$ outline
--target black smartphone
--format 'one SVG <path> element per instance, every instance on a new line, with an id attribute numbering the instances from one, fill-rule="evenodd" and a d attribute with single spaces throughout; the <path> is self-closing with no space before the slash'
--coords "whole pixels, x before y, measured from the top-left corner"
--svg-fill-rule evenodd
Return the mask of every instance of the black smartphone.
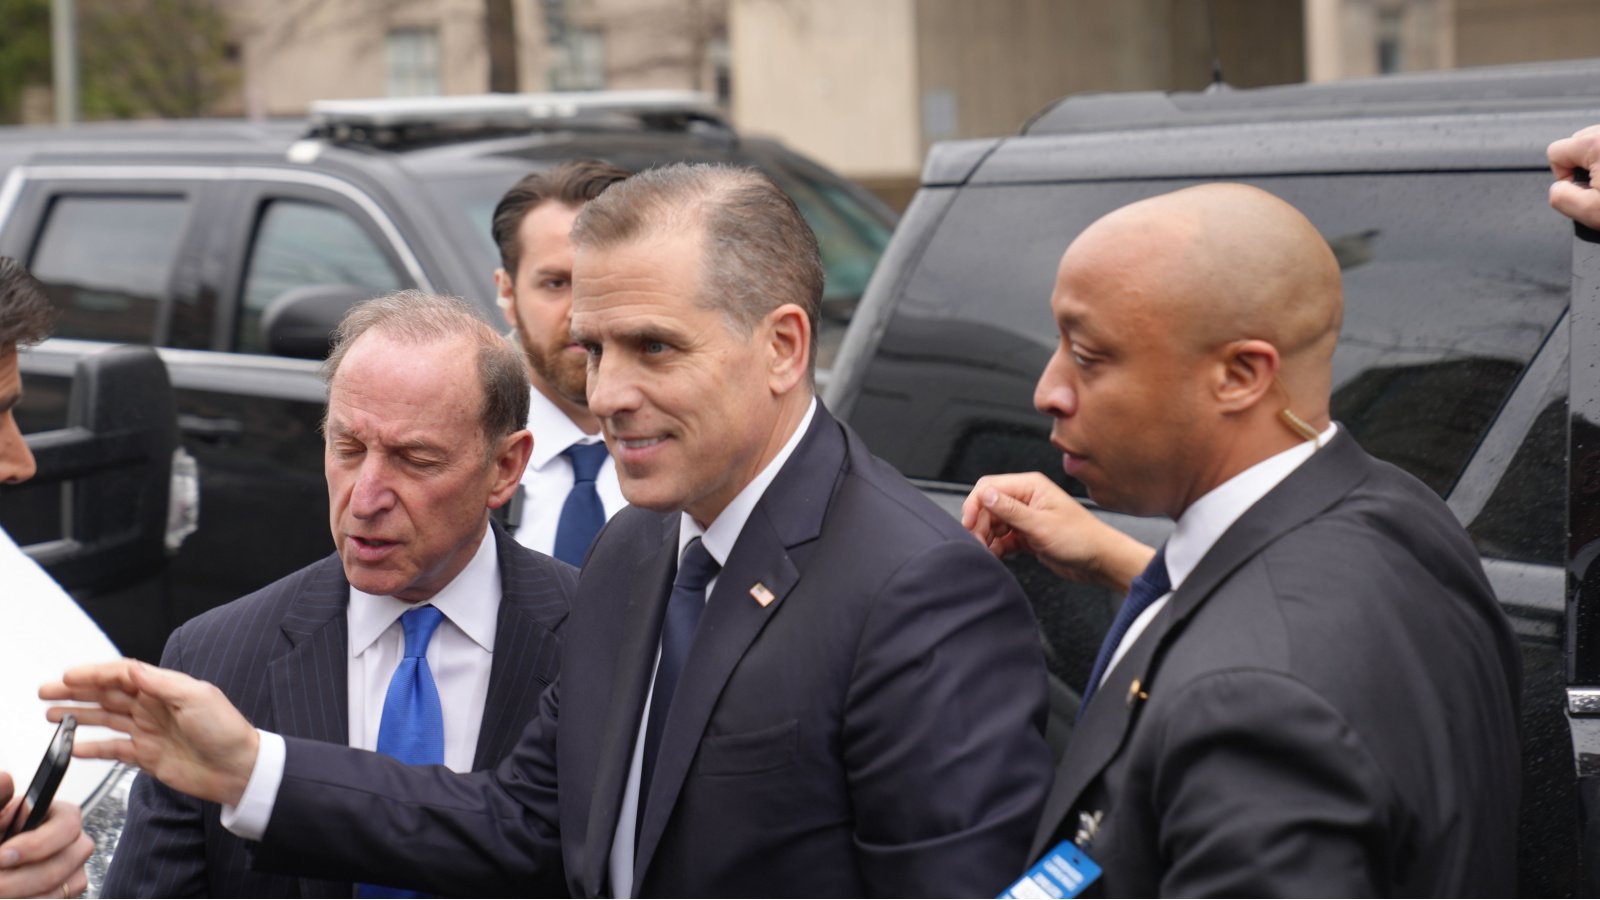
<path id="1" fill-rule="evenodd" d="M 21 805 L 13 817 L 2 840 L 33 829 L 42 823 L 71 760 L 76 724 L 75 716 L 67 714 L 58 726 L 45 755 L 28 788 Z"/>

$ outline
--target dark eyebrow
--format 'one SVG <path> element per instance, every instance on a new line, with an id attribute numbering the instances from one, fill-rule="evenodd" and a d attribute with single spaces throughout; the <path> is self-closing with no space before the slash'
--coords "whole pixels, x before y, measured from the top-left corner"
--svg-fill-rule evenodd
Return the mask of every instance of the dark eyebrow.
<path id="1" fill-rule="evenodd" d="M 658 342 L 671 343 L 681 342 L 685 338 L 680 330 L 649 325 L 636 328 L 625 329 L 618 332 L 616 337 L 620 340 L 632 343 Z"/>

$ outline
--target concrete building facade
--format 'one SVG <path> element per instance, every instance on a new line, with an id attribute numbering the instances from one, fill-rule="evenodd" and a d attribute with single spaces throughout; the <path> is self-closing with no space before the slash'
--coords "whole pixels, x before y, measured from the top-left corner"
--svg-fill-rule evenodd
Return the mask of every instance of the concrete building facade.
<path id="1" fill-rule="evenodd" d="M 988 0 L 872 0 L 733 0 L 728 11 L 733 83 L 732 115 L 742 131 L 772 135 L 869 186 L 897 205 L 909 197 L 928 147 L 938 140 L 1012 133 L 1051 100 L 1079 91 L 1203 88 L 1212 78 L 1213 43 L 1227 81 L 1243 86 L 1300 81 L 1304 71 L 1302 6 L 1277 0 L 1214 0 L 1215 28 L 1208 22 L 1204 5 L 1194 0 Z"/>
<path id="2" fill-rule="evenodd" d="M 1408 71 L 1421 71 L 1577 58 L 1596 55 L 1595 35 L 1600 32 L 1600 4 L 1589 0 L 1305 0 L 1307 60 L 1306 80 L 1321 81 Z"/>

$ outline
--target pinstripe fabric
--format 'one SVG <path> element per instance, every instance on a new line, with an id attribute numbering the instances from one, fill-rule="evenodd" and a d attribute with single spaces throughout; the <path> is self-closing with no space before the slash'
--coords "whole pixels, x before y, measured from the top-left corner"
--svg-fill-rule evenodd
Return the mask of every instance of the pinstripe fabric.
<path id="1" fill-rule="evenodd" d="M 345 612 L 349 587 L 335 554 L 252 594 L 199 616 L 173 632 L 161 664 L 215 683 L 253 724 L 285 735 L 337 743 L 347 742 L 347 636 Z M 107 875 L 103 896 L 351 897 L 351 884 L 251 872 L 251 845 L 221 828 L 219 806 L 180 795 L 141 775 L 130 796 L 127 824 Z M 511 750 L 526 723 L 535 716 L 541 693 L 560 671 L 560 631 L 577 574 L 571 567 L 522 547 L 494 525 L 503 594 L 488 692 L 474 768 L 489 768 Z"/>

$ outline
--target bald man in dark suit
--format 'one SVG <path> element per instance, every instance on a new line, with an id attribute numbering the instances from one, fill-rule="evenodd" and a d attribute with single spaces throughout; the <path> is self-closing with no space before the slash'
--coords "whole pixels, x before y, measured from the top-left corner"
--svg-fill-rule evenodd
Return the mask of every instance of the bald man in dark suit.
<path id="1" fill-rule="evenodd" d="M 1061 340 L 1035 391 L 1067 469 L 1103 508 L 1176 519 L 1174 534 L 1155 555 L 1095 519 L 1040 474 L 980 479 L 964 507 L 964 520 L 995 553 L 1033 552 L 1063 575 L 1121 586 L 1130 592 L 1104 644 L 1030 853 L 1036 860 L 1064 841 L 1104 869 L 1099 889 L 1110 896 L 1509 895 L 1515 892 L 1520 656 L 1470 541 L 1441 500 L 1413 477 L 1366 454 L 1329 416 L 1331 364 L 1343 310 L 1338 264 L 1314 226 L 1285 202 L 1250 186 L 1221 184 L 1192 188 L 1126 206 L 1094 223 L 1066 250 L 1051 301 Z"/>

